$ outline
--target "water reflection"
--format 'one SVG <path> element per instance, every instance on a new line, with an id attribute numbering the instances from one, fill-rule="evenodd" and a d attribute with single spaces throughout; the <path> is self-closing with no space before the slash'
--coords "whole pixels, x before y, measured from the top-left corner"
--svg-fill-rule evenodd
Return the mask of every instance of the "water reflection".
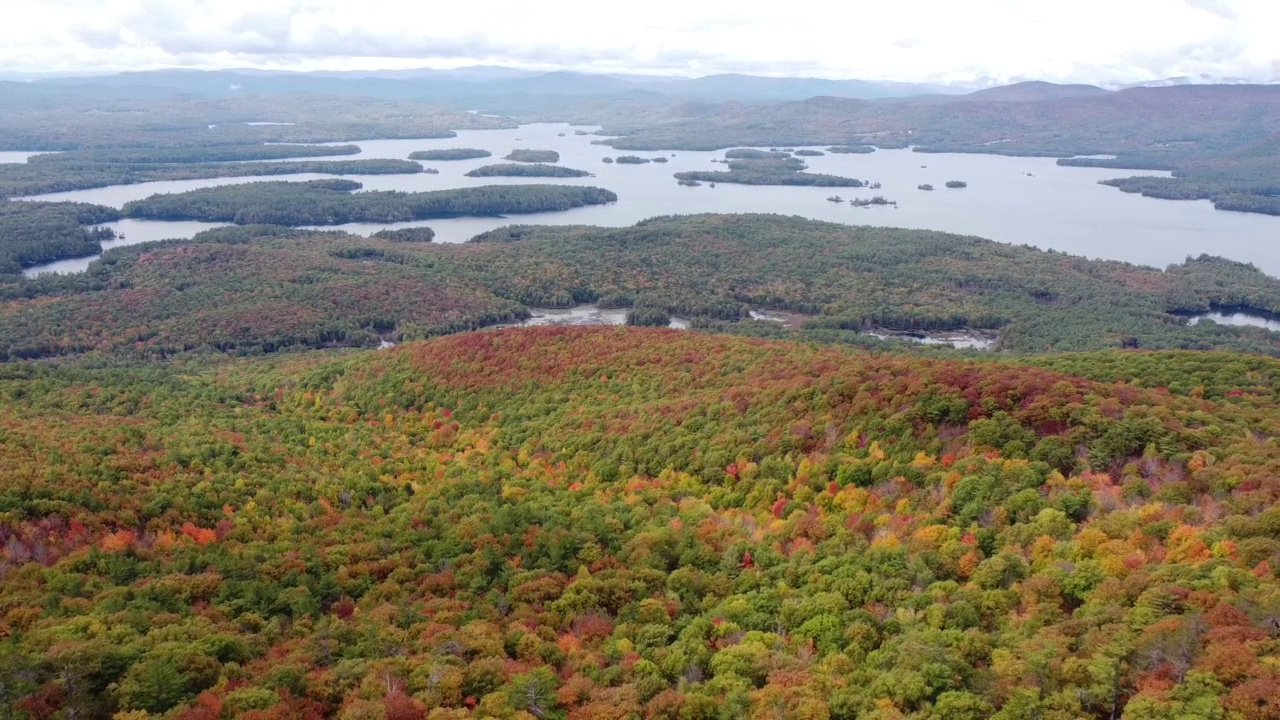
<path id="1" fill-rule="evenodd" d="M 105 241 L 101 243 L 104 250 L 158 240 L 178 238 L 188 238 L 200 231 L 225 226 L 227 223 L 213 223 L 193 221 L 168 222 L 128 219 L 100 225 L 115 230 L 117 238 L 111 241 Z M 99 259 L 100 255 L 58 260 L 41 265 L 25 268 L 22 273 L 28 277 L 35 277 L 41 274 L 61 274 L 78 273 L 86 271 L 91 263 Z"/>
<path id="2" fill-rule="evenodd" d="M 628 310 L 624 308 L 603 309 L 593 304 L 584 304 L 571 308 L 564 309 L 550 308 L 529 308 L 532 317 L 519 322 L 502 324 L 493 326 L 494 329 L 517 327 L 529 327 L 555 325 L 560 326 L 609 325 L 625 325 Z M 674 317 L 670 321 L 669 327 L 676 329 L 689 329 L 690 320 Z"/>
<path id="3" fill-rule="evenodd" d="M 1205 313 L 1192 317 L 1187 323 L 1191 325 L 1197 324 L 1202 320 L 1209 320 L 1217 324 L 1242 327 L 1259 327 L 1275 332 L 1280 332 L 1280 316 L 1262 314 L 1257 312 L 1235 311 L 1230 313 L 1216 312 Z"/>
<path id="4" fill-rule="evenodd" d="M 933 332 L 880 330 L 859 333 L 884 340 L 900 340 L 928 345 L 950 345 L 958 349 L 966 349 L 993 350 L 998 342 L 998 333 L 992 331 L 970 330 L 942 331 Z"/>

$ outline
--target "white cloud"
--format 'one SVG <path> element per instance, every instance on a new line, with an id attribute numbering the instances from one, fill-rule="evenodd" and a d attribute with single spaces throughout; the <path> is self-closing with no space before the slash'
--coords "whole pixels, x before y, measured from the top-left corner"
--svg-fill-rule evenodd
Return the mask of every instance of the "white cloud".
<path id="1" fill-rule="evenodd" d="M 767 5 L 746 0 L 659 0 L 613 7 L 594 0 L 448 2 L 409 2 L 401 0 L 40 0 L 0 0 L 7 21 L 0 29 L 0 70 L 23 72 L 144 69 L 169 66 L 304 69 L 363 69 L 495 63 L 542 69 L 563 68 L 609 71 L 702 74 L 724 71 L 901 80 L 961 80 L 977 78 L 1123 82 L 1202 73 L 1272 81 L 1280 71 L 1280 46 L 1271 33 L 1280 26 L 1280 4 L 1272 0 L 1001 0 L 902 0 L 877 4 L 807 0 Z"/>

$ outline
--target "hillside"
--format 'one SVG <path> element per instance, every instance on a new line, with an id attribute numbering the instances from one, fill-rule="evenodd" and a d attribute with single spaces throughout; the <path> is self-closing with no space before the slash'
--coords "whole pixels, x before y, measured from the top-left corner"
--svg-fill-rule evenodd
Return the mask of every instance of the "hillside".
<path id="1" fill-rule="evenodd" d="M 1040 81 L 1029 81 L 979 90 L 968 94 L 963 97 L 972 100 L 1014 102 L 1039 102 L 1080 97 L 1089 97 L 1107 94 L 1107 90 L 1093 85 L 1079 84 L 1059 84 Z"/>
<path id="2" fill-rule="evenodd" d="M 1280 563 L 1278 362 L 1218 354 L 1207 377 L 1203 353 L 1105 353 L 1070 361 L 1102 382 L 1006 363 L 915 359 L 667 330 L 546 328 L 466 334 L 385 351 L 192 365 L 81 368 L 38 364 L 0 366 L 0 458 L 8 478 L 0 493 L 0 688 L 22 716 L 220 718 L 742 718 L 1052 718 L 1275 717 L 1280 707 L 1274 658 Z M 1173 392 L 1114 382 L 1150 365 L 1206 384 Z"/>

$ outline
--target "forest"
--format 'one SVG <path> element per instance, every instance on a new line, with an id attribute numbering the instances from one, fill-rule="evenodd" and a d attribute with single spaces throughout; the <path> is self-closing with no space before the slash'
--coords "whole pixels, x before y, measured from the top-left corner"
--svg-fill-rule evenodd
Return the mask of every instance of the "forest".
<path id="1" fill-rule="evenodd" d="M 113 208 L 83 203 L 14 202 L 0 200 L 0 282 L 8 275 L 18 275 L 23 267 L 66 257 L 76 257 L 102 252 L 101 241 L 112 239 L 115 233 L 107 228 L 86 227 L 120 219 L 120 212 Z"/>
<path id="2" fill-rule="evenodd" d="M 559 161 L 559 153 L 552 150 L 524 149 L 514 149 L 502 159 L 515 162 L 538 163 L 554 163 Z"/>
<path id="3" fill-rule="evenodd" d="M 487 150 L 471 148 L 455 148 L 447 149 L 416 151 L 410 153 L 409 159 L 414 160 L 439 161 L 473 159 L 490 157 L 492 153 Z"/>
<path id="4" fill-rule="evenodd" d="M 356 159 L 352 160 L 313 160 L 209 163 L 199 162 L 163 163 L 30 162 L 21 164 L 0 164 L 0 197 L 14 197 L 118 185 L 170 180 L 283 175 L 306 173 L 357 175 L 386 175 L 424 172 L 421 164 L 408 160 L 382 159 Z"/>
<path id="5" fill-rule="evenodd" d="M 165 148 L 276 143 L 305 143 L 348 142 L 353 138 L 398 138 L 415 139 L 456 137 L 458 130 L 515 127 L 510 118 L 487 117 L 412 100 L 371 98 L 366 95 L 349 96 L 276 90 L 253 95 L 217 93 L 211 96 L 196 92 L 190 86 L 174 91 L 144 90 L 136 87 L 95 90 L 73 84 L 45 85 L 34 83 L 0 82 L 0 149 L 26 151 L 60 151 L 149 147 Z"/>
<path id="6" fill-rule="evenodd" d="M 8 476 L 0 495 L 0 706 L 16 718 L 388 718 L 741 719 L 1073 720 L 1077 718 L 1266 720 L 1280 713 L 1280 677 L 1273 661 L 1280 613 L 1280 484 L 1279 361 L 1230 353 L 1114 352 L 1044 357 L 1041 367 L 994 361 L 935 360 L 659 329 L 541 328 L 463 334 L 385 351 L 297 354 L 230 363 L 93 366 L 30 364 L 0 366 L 0 457 Z M 1189 381 L 1165 388 L 1131 382 L 1150 373 Z"/>
<path id="7" fill-rule="evenodd" d="M 593 175 L 588 171 L 541 163 L 505 163 L 484 166 L 468 171 L 465 175 L 471 177 L 554 177 L 560 178 L 571 177 L 587 177 Z"/>
<path id="8" fill-rule="evenodd" d="M 336 187 L 328 180 L 299 182 L 267 182 L 208 187 L 180 193 L 160 194 L 126 203 L 122 211 L 126 217 L 174 220 L 178 219 L 231 222 L 239 224 L 326 225 L 354 222 L 393 222 L 461 215 L 485 215 L 555 211 L 617 201 L 617 195 L 602 188 L 552 185 L 484 186 L 422 192 L 374 191 L 352 194 L 358 183 Z"/>
<path id="9" fill-rule="evenodd" d="M 808 168 L 805 162 L 787 152 L 769 151 L 743 148 L 726 151 L 723 162 L 728 165 L 729 171 L 687 171 L 675 173 L 675 177 L 680 184 L 690 184 L 700 182 L 717 182 L 756 185 L 809 186 L 830 187 L 862 187 L 867 184 L 860 180 L 827 174 L 803 172 Z"/>
<path id="10" fill-rule="evenodd" d="M 328 146 L 285 144 L 224 145 L 166 148 L 131 148 L 127 147 L 106 149 L 80 150 L 34 155 L 27 159 L 27 163 L 61 163 L 84 164 L 93 163 L 116 164 L 152 164 L 254 161 L 358 154 L 362 149 L 354 144 Z"/>
<path id="11" fill-rule="evenodd" d="M 767 215 L 702 215 L 658 218 L 625 228 L 512 226 L 485 233 L 462 246 L 255 225 L 208 230 L 192 239 L 111 249 L 84 275 L 43 277 L 0 284 L 0 360 L 88 354 L 114 358 L 159 358 L 213 350 L 248 355 L 301 347 L 366 346 L 464 331 L 525 318 L 531 307 L 567 308 L 592 301 L 613 308 L 649 308 L 691 320 L 698 330 L 829 343 L 900 352 L 957 353 L 943 348 L 912 348 L 900 341 L 874 339 L 865 332 L 976 329 L 999 333 L 997 355 L 1125 348 L 1233 350 L 1280 356 L 1280 337 L 1263 329 L 1187 322 L 1187 314 L 1242 306 L 1262 312 L 1280 312 L 1280 281 L 1248 265 L 1205 255 L 1162 270 L 935 232 L 851 226 Z M 752 310 L 792 313 L 791 325 L 752 319 Z M 309 207 L 295 198 L 291 208 Z"/>

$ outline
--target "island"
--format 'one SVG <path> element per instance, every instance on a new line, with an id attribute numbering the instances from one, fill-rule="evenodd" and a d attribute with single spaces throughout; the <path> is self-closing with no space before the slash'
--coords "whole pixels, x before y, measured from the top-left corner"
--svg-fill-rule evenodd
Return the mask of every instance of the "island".
<path id="1" fill-rule="evenodd" d="M 514 149 L 502 159 L 517 162 L 540 163 L 554 163 L 559 161 L 560 156 L 558 152 L 551 150 L 523 149 Z"/>
<path id="2" fill-rule="evenodd" d="M 726 152 L 726 159 L 722 161 L 728 165 L 729 171 L 687 171 L 674 174 L 678 181 L 716 182 L 756 185 L 841 187 L 862 187 L 866 184 L 862 180 L 826 174 L 803 172 L 807 167 L 803 161 L 786 153 L 740 149 Z"/>
<path id="3" fill-rule="evenodd" d="M 651 162 L 651 159 L 633 155 L 624 155 L 616 158 L 615 162 L 619 164 L 646 164 Z"/>
<path id="4" fill-rule="evenodd" d="M 464 174 L 468 177 L 550 177 L 561 178 L 584 177 L 593 176 L 588 171 L 540 163 L 525 164 L 510 163 L 481 166 Z"/>
<path id="5" fill-rule="evenodd" d="M 897 206 L 897 202 L 886 198 L 883 196 L 878 195 L 868 199 L 858 198 L 851 201 L 850 204 L 855 207 L 865 208 L 875 206 Z"/>
<path id="6" fill-rule="evenodd" d="M 927 184 L 921 184 L 917 186 L 917 190 L 928 191 L 933 191 L 935 187 L 931 184 L 925 183 Z"/>
<path id="7" fill-rule="evenodd" d="M 473 159 L 490 157 L 492 153 L 487 150 L 472 148 L 454 148 L 450 149 L 423 150 L 411 152 L 408 157 L 412 160 L 439 161 L 447 161 Z"/>
<path id="8" fill-rule="evenodd" d="M 379 230 L 370 237 L 397 242 L 424 243 L 433 241 L 435 234 L 431 227 L 419 226 L 402 228 Z"/>
<path id="9" fill-rule="evenodd" d="M 967 187 L 967 183 L 965 181 L 955 180 L 950 180 L 945 183 L 945 187 L 954 189 L 965 188 Z"/>
<path id="10" fill-rule="evenodd" d="M 0 164 L 0 196 L 14 197 L 147 182 L 232 177 L 287 175 L 304 173 L 346 175 L 381 175 L 422 173 L 423 169 L 419 163 L 409 160 L 385 159 L 350 159 L 346 160 L 308 160 L 253 162 L 122 163 L 106 162 L 82 163 L 36 162 Z"/>
<path id="11" fill-rule="evenodd" d="M 103 251 L 101 242 L 115 239 L 116 233 L 109 228 L 92 226 L 121 219 L 121 212 L 114 208 L 84 203 L 13 201 L 0 201 L 0 276 L 20 275 L 22 268 L 62 258 L 79 257 Z"/>
<path id="12" fill-rule="evenodd" d="M 778 151 L 766 151 L 749 148 L 730 149 L 723 154 L 726 159 L 764 160 L 775 160 L 786 159 L 791 157 L 790 153 Z"/>
<path id="13" fill-rule="evenodd" d="M 383 191 L 352 193 L 360 184 L 345 180 L 316 180 L 304 182 L 268 182 L 209 187 L 180 193 L 156 195 L 124 204 L 123 212 L 125 217 L 176 220 L 194 220 L 240 224 L 329 225 L 357 222 L 385 223 L 465 215 L 492 215 L 554 211 L 617 201 L 616 193 L 597 187 L 547 185 L 494 185 L 414 193 Z"/>

